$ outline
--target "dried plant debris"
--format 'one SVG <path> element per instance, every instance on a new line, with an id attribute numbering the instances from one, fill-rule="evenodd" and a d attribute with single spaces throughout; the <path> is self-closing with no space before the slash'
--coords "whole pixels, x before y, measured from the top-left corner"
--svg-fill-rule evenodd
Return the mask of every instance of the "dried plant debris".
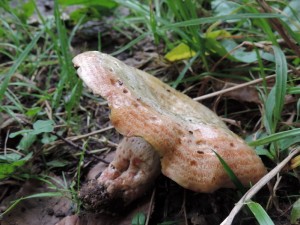
<path id="1" fill-rule="evenodd" d="M 0 218 L 0 225 L 9 225 L 13 224 L 22 225 L 29 225 L 54 224 L 61 220 L 64 217 L 71 214 L 73 209 L 73 204 L 68 195 L 65 197 L 59 196 L 57 197 L 36 197 L 23 200 L 18 204 L 2 218 Z M 23 197 L 32 195 L 45 193 L 51 192 L 54 190 L 46 186 L 47 184 L 33 179 L 29 179 L 31 180 L 26 181 L 21 188 L 17 193 L 13 193 L 6 198 L 1 204 L 4 207 L 9 207 L 13 201 L 20 199 Z M 53 175 L 49 175 L 54 179 L 60 182 L 64 182 L 58 177 Z"/>
<path id="2" fill-rule="evenodd" d="M 111 112 L 110 118 L 112 123 L 121 134 L 127 137 L 141 137 L 153 147 L 160 157 L 162 173 L 187 189 L 199 192 L 212 192 L 223 187 L 235 187 L 232 183 L 215 154 L 215 151 L 224 159 L 245 186 L 256 182 L 267 172 L 261 160 L 249 146 L 240 138 L 229 130 L 219 117 L 206 107 L 177 91 L 150 74 L 126 65 L 115 58 L 99 52 L 92 51 L 80 54 L 72 60 L 80 77 L 94 93 L 107 99 Z"/>

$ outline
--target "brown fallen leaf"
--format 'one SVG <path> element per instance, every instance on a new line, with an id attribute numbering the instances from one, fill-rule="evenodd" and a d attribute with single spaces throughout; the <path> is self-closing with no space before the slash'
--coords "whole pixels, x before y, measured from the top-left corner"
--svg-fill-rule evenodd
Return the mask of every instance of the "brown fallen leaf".
<path id="1" fill-rule="evenodd" d="M 162 169 L 162 173 L 184 187 L 199 192 L 212 192 L 222 187 L 234 187 L 214 152 L 218 153 L 228 164 L 245 186 L 256 182 L 267 172 L 261 160 L 249 146 L 240 138 L 229 130 L 217 115 L 204 106 L 172 88 L 158 79 L 144 72 L 128 66 L 115 58 L 108 55 L 93 51 L 80 54 L 73 59 L 73 63 L 78 68 L 77 72 L 86 85 L 96 94 L 106 98 L 111 109 L 110 119 L 117 130 L 126 137 L 143 137 L 159 153 Z"/>

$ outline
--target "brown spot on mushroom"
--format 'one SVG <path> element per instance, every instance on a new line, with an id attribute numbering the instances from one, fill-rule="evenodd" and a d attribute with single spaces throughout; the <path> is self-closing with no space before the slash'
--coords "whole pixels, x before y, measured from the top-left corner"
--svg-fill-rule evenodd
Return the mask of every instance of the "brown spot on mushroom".
<path id="1" fill-rule="evenodd" d="M 116 80 L 115 80 L 111 78 L 110 81 L 111 84 L 114 85 L 116 84 Z"/>
<path id="2" fill-rule="evenodd" d="M 197 140 L 196 143 L 198 145 L 204 144 L 204 141 L 202 140 Z"/>
<path id="3" fill-rule="evenodd" d="M 191 166 L 196 166 L 197 164 L 198 163 L 194 160 L 190 161 L 190 163 Z"/>

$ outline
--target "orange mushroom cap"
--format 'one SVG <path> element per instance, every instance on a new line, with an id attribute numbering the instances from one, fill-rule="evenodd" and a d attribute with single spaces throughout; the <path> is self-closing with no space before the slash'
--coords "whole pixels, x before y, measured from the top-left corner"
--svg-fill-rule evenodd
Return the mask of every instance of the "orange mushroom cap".
<path id="1" fill-rule="evenodd" d="M 218 153 L 226 162 L 245 186 L 256 182 L 267 172 L 261 160 L 249 146 L 239 137 L 229 130 L 220 118 L 206 107 L 174 89 L 148 73 L 126 65 L 117 59 L 106 54 L 94 51 L 78 54 L 73 60 L 74 65 L 78 68 L 77 73 L 84 82 L 95 94 L 100 95 L 107 99 L 111 112 L 110 118 L 117 131 L 128 137 L 143 137 L 159 153 L 162 167 L 162 173 L 182 186 L 197 192 L 212 192 L 222 187 L 230 187 L 234 186 L 214 152 Z"/>

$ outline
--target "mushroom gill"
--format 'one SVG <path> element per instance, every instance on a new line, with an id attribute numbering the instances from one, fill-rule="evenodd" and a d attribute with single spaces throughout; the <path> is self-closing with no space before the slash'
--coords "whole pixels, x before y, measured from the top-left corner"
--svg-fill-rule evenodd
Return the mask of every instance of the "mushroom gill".
<path id="1" fill-rule="evenodd" d="M 100 95 L 107 99 L 111 111 L 110 118 L 117 131 L 127 137 L 142 137 L 157 151 L 160 157 L 162 173 L 187 189 L 199 192 L 212 192 L 222 187 L 234 187 L 214 152 L 218 153 L 227 163 L 244 185 L 256 182 L 267 172 L 261 160 L 249 146 L 240 138 L 228 129 L 219 117 L 206 107 L 172 88 L 150 74 L 126 65 L 117 59 L 106 54 L 94 51 L 78 54 L 73 60 L 74 65 L 78 68 L 77 73 L 84 82 L 95 94 Z"/>

